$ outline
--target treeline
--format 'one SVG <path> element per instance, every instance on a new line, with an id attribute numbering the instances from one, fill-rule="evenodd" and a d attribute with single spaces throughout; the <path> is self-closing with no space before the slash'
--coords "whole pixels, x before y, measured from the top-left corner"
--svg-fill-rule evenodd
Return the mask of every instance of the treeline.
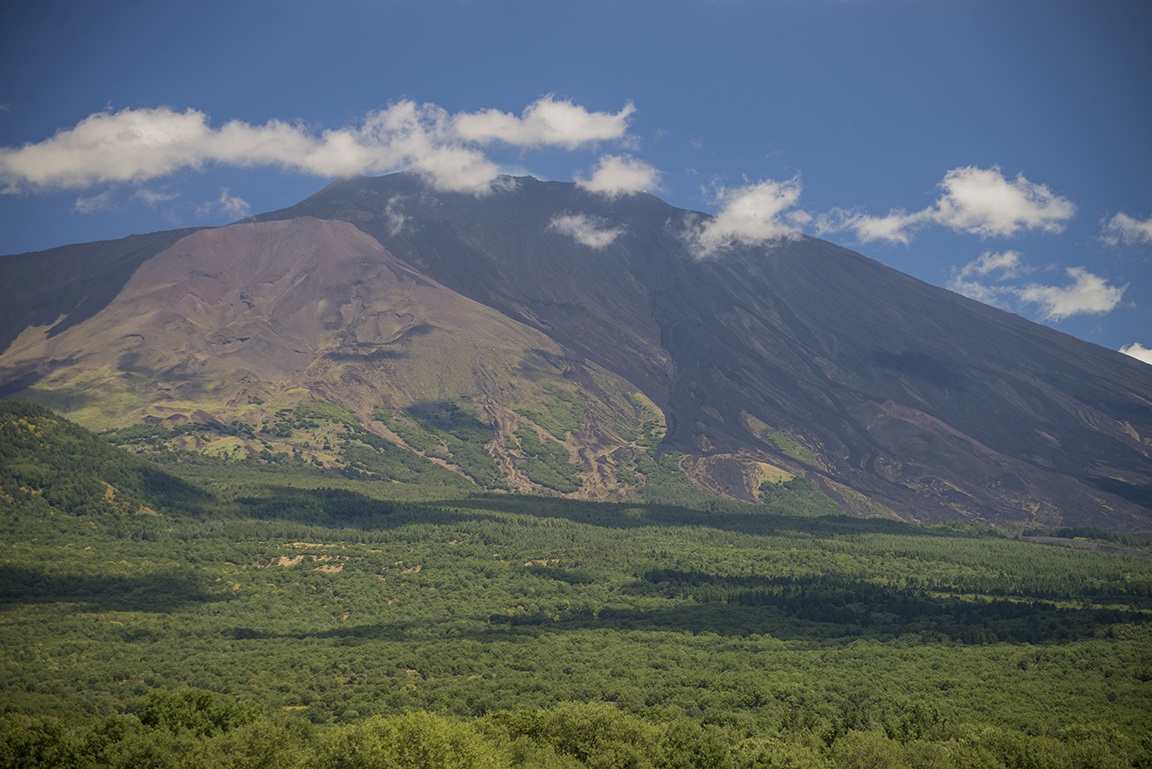
<path id="1" fill-rule="evenodd" d="M 775 766 L 799 769 L 913 768 L 948 769 L 1113 769 L 1148 765 L 1148 746 L 1110 731 L 1075 727 L 1042 734 L 948 723 L 924 708 L 911 709 L 897 720 L 874 721 L 866 712 L 850 710 L 826 722 L 784 723 L 772 736 L 751 736 L 733 728 L 700 723 L 668 710 L 654 712 L 647 718 L 629 715 L 605 703 L 567 703 L 543 710 L 503 712 L 472 720 L 419 711 L 368 718 L 346 726 L 319 728 L 289 713 L 267 715 L 258 704 L 221 698 L 204 690 L 154 691 L 137 711 L 92 721 L 0 714 L 0 765 L 14 769 L 83 769 L 103 767 L 130 769 L 235 768 L 287 769 L 322 766 L 328 769 L 567 769 L 627 767 L 631 769 L 762 769 Z"/>
<path id="2" fill-rule="evenodd" d="M 1131 534 L 1090 527 L 1062 527 L 1053 529 L 1025 529 L 1020 533 L 1024 536 L 1047 537 L 1074 539 L 1081 539 L 1094 542 L 1144 550 L 1152 550 L 1152 542 Z"/>

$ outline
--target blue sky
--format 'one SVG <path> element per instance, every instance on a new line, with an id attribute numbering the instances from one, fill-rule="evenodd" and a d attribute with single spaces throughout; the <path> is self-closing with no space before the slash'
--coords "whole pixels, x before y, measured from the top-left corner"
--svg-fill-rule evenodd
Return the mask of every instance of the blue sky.
<path id="1" fill-rule="evenodd" d="M 734 240 L 770 244 L 799 232 L 826 238 L 935 285 L 945 286 L 1112 349 L 1152 348 L 1152 52 L 1152 6 L 1145 2 L 1024 2 L 968 0 L 690 0 L 549 3 L 488 0 L 373 0 L 165 3 L 119 0 L 95 3 L 14 0 L 0 7 L 0 253 L 15 253 L 182 226 L 215 225 L 296 203 L 345 173 L 417 169 L 439 187 L 491 195 L 496 171 L 582 183 L 609 196 L 647 189 L 674 205 L 721 215 L 695 244 L 701 258 L 719 258 Z"/>

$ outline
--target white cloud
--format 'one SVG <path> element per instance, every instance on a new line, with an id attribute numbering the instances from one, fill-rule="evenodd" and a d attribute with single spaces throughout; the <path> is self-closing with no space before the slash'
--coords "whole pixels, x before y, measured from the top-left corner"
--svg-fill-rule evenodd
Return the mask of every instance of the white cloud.
<path id="1" fill-rule="evenodd" d="M 199 216 L 210 216 L 218 211 L 235 220 L 243 219 L 249 215 L 250 205 L 239 197 L 230 195 L 228 188 L 222 188 L 220 197 L 213 201 L 207 201 L 196 209 Z"/>
<path id="2" fill-rule="evenodd" d="M 659 171 L 647 163 L 627 156 L 603 155 L 589 179 L 576 178 L 576 184 L 586 190 L 612 198 L 648 190 L 659 189 Z"/>
<path id="3" fill-rule="evenodd" d="M 550 222 L 549 228 L 571 237 L 582 244 L 597 250 L 609 245 L 625 231 L 621 228 L 614 228 L 608 227 L 605 221 L 597 217 L 593 217 L 583 214 L 569 215 L 565 214 L 554 217 Z"/>
<path id="4" fill-rule="evenodd" d="M 1146 348 L 1139 343 L 1134 343 L 1120 348 L 1119 352 L 1126 354 L 1152 366 L 1152 349 Z"/>
<path id="5" fill-rule="evenodd" d="M 1140 221 L 1132 218 L 1123 213 L 1119 213 L 1103 227 L 1103 240 L 1111 245 L 1116 245 L 1121 242 L 1130 245 L 1137 244 L 1142 242 L 1152 244 L 1152 217 L 1144 221 Z"/>
<path id="6" fill-rule="evenodd" d="M 998 166 L 987 169 L 968 166 L 949 170 L 938 186 L 944 193 L 928 208 L 912 213 L 895 209 L 882 218 L 837 208 L 817 220 L 817 227 L 820 232 L 852 230 L 863 241 L 884 240 L 908 244 L 919 227 L 929 223 L 936 223 L 957 231 L 982 236 L 1011 236 L 1021 229 L 1040 229 L 1053 232 L 1062 231 L 1065 222 L 1073 216 L 1076 207 L 1070 200 L 1054 194 L 1046 186 L 1029 182 L 1021 173 L 1012 181 L 1005 178 Z"/>
<path id="7" fill-rule="evenodd" d="M 421 173 L 435 188 L 481 194 L 491 191 L 499 178 L 499 169 L 476 145 L 495 140 L 525 146 L 548 144 L 570 149 L 602 140 L 626 138 L 627 117 L 635 110 L 630 103 L 618 113 L 588 112 L 585 108 L 547 96 L 530 105 L 519 118 L 495 111 L 452 116 L 436 105 L 403 101 L 367 115 L 361 124 L 316 133 L 301 125 L 274 120 L 259 126 L 234 120 L 214 129 L 204 113 L 191 109 L 180 112 L 167 107 L 97 113 L 39 143 L 0 149 L 0 190 L 6 193 L 54 189 L 83 189 L 102 183 L 139 183 L 186 169 L 198 169 L 213 163 L 244 167 L 271 166 L 326 177 L 385 172 L 409 168 Z"/>
<path id="8" fill-rule="evenodd" d="M 706 220 L 692 223 L 684 235 L 696 258 L 713 257 L 717 251 L 736 245 L 754 245 L 777 240 L 798 238 L 801 234 L 797 226 L 812 220 L 809 215 L 799 210 L 792 210 L 800 196 L 802 186 L 798 176 L 782 183 L 771 179 L 759 183 L 729 190 L 720 187 L 715 194 L 715 201 L 720 209 L 716 215 Z"/>
<path id="9" fill-rule="evenodd" d="M 91 197 L 78 197 L 74 204 L 73 211 L 78 213 L 89 214 L 99 211 L 110 210 L 115 207 L 112 198 L 112 192 L 107 190 Z"/>
<path id="10" fill-rule="evenodd" d="M 1045 185 L 1031 183 L 1020 173 L 1014 182 L 1006 180 L 998 167 L 983 169 L 969 166 L 949 171 L 939 186 L 947 193 L 936 202 L 933 220 L 955 230 L 986 236 L 1010 236 L 1020 228 L 1059 232 L 1075 212 L 1075 207 L 1069 200 L 1053 194 Z"/>
<path id="11" fill-rule="evenodd" d="M 1017 251 L 996 252 L 985 251 L 981 256 L 958 270 L 954 269 L 947 286 L 951 290 L 981 302 L 1010 310 L 1014 304 L 1029 303 L 1040 305 L 1041 319 L 1059 321 L 1076 314 L 1098 315 L 1111 311 L 1121 302 L 1128 285 L 1115 288 L 1102 278 L 1088 272 L 1082 267 L 1069 268 L 1065 271 L 1073 283 L 1063 287 L 1030 283 L 1022 287 L 1004 282 L 1032 272 Z"/>
<path id="12" fill-rule="evenodd" d="M 618 113 L 592 112 L 569 101 L 557 101 L 550 94 L 539 99 L 525 109 L 520 117 L 493 109 L 475 113 L 461 113 L 452 118 L 454 129 L 462 140 L 484 144 L 495 140 L 518 146 L 552 145 L 573 149 L 582 145 L 607 140 L 616 140 L 625 138 L 628 121 L 635 108 L 630 102 Z"/>
<path id="13" fill-rule="evenodd" d="M 1040 304 L 1043 318 L 1058 321 L 1075 314 L 1099 315 L 1111 311 L 1120 303 L 1127 286 L 1117 287 L 1111 286 L 1101 277 L 1091 274 L 1081 267 L 1072 267 L 1065 270 L 1074 283 L 1065 287 L 1046 286 L 1028 283 L 1019 293 L 1021 299 L 1026 302 Z"/>

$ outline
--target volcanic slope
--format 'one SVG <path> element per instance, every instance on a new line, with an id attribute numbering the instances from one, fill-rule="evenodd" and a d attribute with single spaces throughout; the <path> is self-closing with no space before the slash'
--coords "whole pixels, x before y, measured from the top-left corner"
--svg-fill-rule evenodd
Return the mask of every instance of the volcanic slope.
<path id="1" fill-rule="evenodd" d="M 695 456 L 698 482 L 714 491 L 731 493 L 750 454 L 807 474 L 849 507 L 867 511 L 852 489 L 908 518 L 1034 519 L 1125 522 L 1125 528 L 1146 527 L 1152 501 L 1152 367 L 912 278 L 825 241 L 807 238 L 756 248 L 732 248 L 706 260 L 692 258 L 690 233 L 707 217 L 673 208 L 647 194 L 608 201 L 570 184 L 519 179 L 514 189 L 480 198 L 430 193 L 409 175 L 339 181 L 296 207 L 268 217 L 309 215 L 350 220 L 398 256 L 457 291 L 527 323 L 641 387 L 667 414 L 669 432 L 663 446 Z M 552 223 L 566 213 L 621 233 L 610 245 L 594 250 L 561 233 Z"/>
<path id="2" fill-rule="evenodd" d="M 739 499 L 755 500 L 762 483 L 802 474 L 849 512 L 925 521 L 959 519 L 998 524 L 1085 525 L 1144 532 L 1152 529 L 1152 367 L 916 280 L 831 243 L 804 237 L 757 247 L 732 247 L 698 260 L 689 244 L 708 216 L 672 208 L 647 193 L 608 200 L 572 185 L 520 177 L 483 197 L 434 191 L 410 173 L 336 182 L 299 205 L 221 229 L 192 233 L 143 264 L 105 309 L 62 332 L 28 321 L 1 359 L 3 380 L 88 426 L 107 427 L 200 411 L 213 420 L 252 423 L 259 439 L 276 414 L 312 401 L 344 405 L 374 432 L 456 469 L 451 454 L 403 437 L 417 428 L 436 433 L 412 408 L 442 420 L 461 408 L 492 429 L 487 449 L 513 488 L 539 489 L 528 472 L 543 446 L 562 445 L 580 478 L 550 487 L 574 495 L 625 498 L 644 480 L 644 448 L 668 426 L 659 450 L 685 454 L 679 463 L 700 488 Z M 603 234 L 595 248 L 573 237 L 564 220 Z"/>
<path id="3" fill-rule="evenodd" d="M 284 221 L 242 224 L 194 233 L 142 264 L 112 302 L 85 321 L 54 336 L 47 326 L 28 326 L 1 358 L 6 381 L 38 383 L 21 392 L 99 430 L 140 424 L 183 429 L 176 447 L 238 459 L 270 448 L 313 458 L 322 465 L 347 467 L 348 453 L 335 450 L 350 425 L 358 435 L 358 465 L 370 475 L 377 464 L 364 450 L 405 446 L 490 488 L 548 489 L 519 471 L 522 443 L 554 449 L 577 477 L 571 454 L 583 448 L 589 470 L 579 483 L 589 495 L 602 494 L 596 447 L 622 448 L 641 426 L 636 404 L 644 403 L 621 378 L 571 358 L 545 335 L 442 286 L 390 255 L 373 239 L 346 222 L 302 217 Z M 548 435 L 553 412 L 567 418 L 576 437 L 561 443 Z M 531 474 L 573 492 L 575 480 L 560 485 L 543 469 Z M 326 417 L 338 429 L 322 429 Z M 614 472 L 605 481 L 614 489 Z"/>

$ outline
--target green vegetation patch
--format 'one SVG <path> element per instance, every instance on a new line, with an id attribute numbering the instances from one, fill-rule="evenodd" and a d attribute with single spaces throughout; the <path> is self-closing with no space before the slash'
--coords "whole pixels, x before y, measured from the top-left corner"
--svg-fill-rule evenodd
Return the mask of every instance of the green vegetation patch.
<path id="1" fill-rule="evenodd" d="M 326 420 L 352 425 L 360 425 L 360 420 L 351 409 L 341 404 L 322 401 L 318 401 L 310 405 L 301 405 L 295 410 L 298 416 L 305 419 Z"/>
<path id="2" fill-rule="evenodd" d="M 512 409 L 513 411 L 545 430 L 557 439 L 563 441 L 569 432 L 577 430 L 583 425 L 583 415 L 589 404 L 586 397 L 581 392 L 569 392 L 554 385 L 543 385 L 544 392 L 539 402 Z"/>
<path id="3" fill-rule="evenodd" d="M 412 423 L 410 425 L 394 419 L 388 423 L 390 428 L 412 446 L 428 455 L 452 462 L 479 485 L 487 489 L 506 489 L 507 485 L 497 464 L 487 450 L 487 444 L 494 438 L 493 428 L 453 402 L 420 404 L 404 409 L 403 416 Z"/>
<path id="4" fill-rule="evenodd" d="M 651 504 L 686 505 L 700 507 L 707 509 L 720 509 L 725 505 L 722 500 L 694 486 L 680 465 L 684 455 L 678 452 L 667 452 L 654 459 L 646 454 L 641 454 L 636 461 L 636 469 L 645 474 L 645 483 L 639 490 L 639 495 L 642 500 Z"/>
<path id="5" fill-rule="evenodd" d="M 542 442 L 537 434 L 531 427 L 523 426 L 517 430 L 516 435 L 527 460 L 518 467 L 532 482 L 561 493 L 570 493 L 579 490 L 583 484 L 581 473 L 584 467 L 570 461 L 568 450 L 561 444 L 548 438 Z"/>
<path id="6" fill-rule="evenodd" d="M 581 416 L 582 412 L 565 404 L 550 403 L 545 405 L 548 410 L 547 414 L 525 408 L 514 409 L 515 413 L 519 414 L 547 431 L 558 439 L 563 440 L 568 432 L 579 428 L 582 423 Z"/>
<path id="7" fill-rule="evenodd" d="M 766 435 L 777 447 L 780 451 L 789 456 L 809 464 L 819 466 L 819 461 L 808 449 L 786 434 L 779 431 L 772 431 Z"/>
<path id="8" fill-rule="evenodd" d="M 760 484 L 758 491 L 758 499 L 771 509 L 783 512 L 791 510 L 804 509 L 815 515 L 837 515 L 841 513 L 839 506 L 825 495 L 815 484 L 801 476 L 795 476 L 787 480 L 776 482 L 765 481 Z"/>
<path id="9" fill-rule="evenodd" d="M 938 767 L 945 769 L 1025 767 L 1114 767 L 1142 765 L 1149 752 L 1137 741 L 1105 730 L 1068 728 L 1043 736 L 1001 728 L 950 724 L 931 709 L 911 709 L 897 722 L 876 723 L 867 710 L 848 708 L 823 729 L 812 723 L 799 735 L 749 736 L 733 724 L 701 723 L 674 709 L 655 709 L 641 717 L 607 703 L 564 703 L 544 709 L 504 711 L 473 719 L 423 711 L 359 719 L 350 709 L 348 722 L 317 728 L 295 713 L 263 714 L 258 703 L 222 697 L 206 690 L 189 689 L 171 693 L 159 692 L 135 712 L 99 719 L 65 721 L 56 717 L 0 716 L 0 752 L 11 766 L 60 769 L 76 767 L 296 767 L 471 769 L 576 769 L 599 767 L 745 769 L 792 766 L 801 769 L 854 769 L 860 767 Z"/>
<path id="10" fill-rule="evenodd" d="M 362 428 L 358 427 L 349 431 L 349 438 L 341 445 L 341 456 L 346 464 L 342 472 L 347 477 L 355 479 L 376 479 L 432 486 L 445 486 L 463 488 L 473 486 L 469 480 L 450 470 Z"/>
<path id="11" fill-rule="evenodd" d="M 652 401 L 640 393 L 631 393 L 629 397 L 629 401 L 641 425 L 639 434 L 636 439 L 637 444 L 654 452 L 666 434 L 666 424 L 662 414 Z"/>

